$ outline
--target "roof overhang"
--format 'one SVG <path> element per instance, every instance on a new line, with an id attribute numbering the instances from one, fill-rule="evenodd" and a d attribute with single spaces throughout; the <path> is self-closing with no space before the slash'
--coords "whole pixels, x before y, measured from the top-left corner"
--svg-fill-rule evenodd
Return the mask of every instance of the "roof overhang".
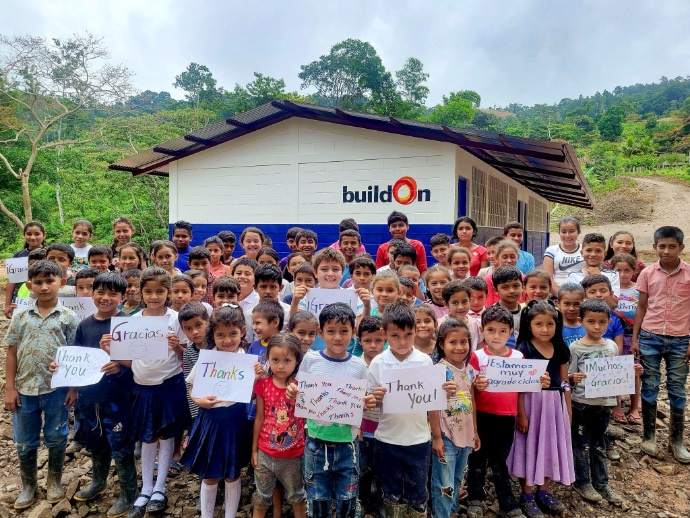
<path id="1" fill-rule="evenodd" d="M 463 128 L 452 127 L 423 122 L 286 100 L 276 100 L 216 123 L 211 124 L 185 135 L 123 159 L 109 166 L 113 170 L 129 172 L 134 176 L 149 174 L 167 176 L 170 163 L 292 117 L 296 117 L 451 143 L 458 146 L 492 167 L 550 201 L 589 209 L 593 209 L 593 197 L 573 149 L 569 143 L 553 142 Z"/>

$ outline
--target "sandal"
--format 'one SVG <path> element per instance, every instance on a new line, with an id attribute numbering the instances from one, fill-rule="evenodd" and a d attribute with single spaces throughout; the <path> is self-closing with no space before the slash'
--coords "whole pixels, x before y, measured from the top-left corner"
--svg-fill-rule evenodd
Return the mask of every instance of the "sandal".
<path id="1" fill-rule="evenodd" d="M 635 416 L 632 414 L 628 414 L 627 418 L 627 422 L 634 425 L 638 425 L 638 426 L 643 424 L 643 421 L 641 416 Z"/>
<path id="2" fill-rule="evenodd" d="M 620 412 L 616 412 L 612 411 L 611 413 L 611 417 L 612 417 L 614 421 L 619 422 L 617 423 L 627 424 L 628 422 L 625 415 L 622 411 Z"/>
<path id="3" fill-rule="evenodd" d="M 182 469 L 182 466 L 179 461 L 175 460 L 172 460 L 169 468 L 168 475 L 169 477 L 173 478 L 178 477 Z"/>

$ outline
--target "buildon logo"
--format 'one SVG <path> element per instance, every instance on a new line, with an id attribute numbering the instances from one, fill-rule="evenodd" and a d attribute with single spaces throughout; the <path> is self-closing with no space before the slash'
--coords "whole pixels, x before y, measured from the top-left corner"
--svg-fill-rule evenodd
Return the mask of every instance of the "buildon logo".
<path id="1" fill-rule="evenodd" d="M 377 185 L 373 186 L 369 185 L 366 190 L 352 191 L 345 185 L 343 187 L 343 192 L 342 203 L 388 203 L 395 201 L 403 205 L 408 205 L 415 201 L 424 202 L 430 201 L 431 193 L 429 189 L 418 189 L 416 180 L 409 176 L 404 176 L 399 179 L 392 185 L 383 188 Z"/>

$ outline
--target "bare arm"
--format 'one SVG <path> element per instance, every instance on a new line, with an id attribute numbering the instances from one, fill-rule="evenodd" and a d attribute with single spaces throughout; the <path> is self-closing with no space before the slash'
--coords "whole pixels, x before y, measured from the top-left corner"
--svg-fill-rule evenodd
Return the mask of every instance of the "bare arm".
<path id="1" fill-rule="evenodd" d="M 252 449 L 251 462 L 254 467 L 258 467 L 258 442 L 264 419 L 264 401 L 262 397 L 257 395 L 256 398 L 256 415 L 254 423 L 252 441 Z"/>
<path id="2" fill-rule="evenodd" d="M 6 284 L 5 305 L 5 315 L 8 319 L 11 318 L 13 310 L 12 305 L 12 300 L 16 284 L 8 281 Z"/>
<path id="3" fill-rule="evenodd" d="M 15 413 L 20 405 L 19 395 L 15 387 L 15 383 L 17 366 L 17 350 L 16 346 L 8 346 L 6 358 L 6 384 L 5 405 L 5 409 Z"/>
<path id="4" fill-rule="evenodd" d="M 648 294 L 641 291 L 639 293 L 639 298 L 636 310 L 631 341 L 630 352 L 637 358 L 639 358 L 639 347 L 638 338 L 640 329 L 645 317 L 648 305 Z"/>
<path id="5" fill-rule="evenodd" d="M 551 278 L 551 293 L 556 297 L 558 293 L 558 287 L 555 281 L 554 274 L 554 259 L 548 256 L 544 256 L 542 265 L 542 269 L 548 273 Z"/>

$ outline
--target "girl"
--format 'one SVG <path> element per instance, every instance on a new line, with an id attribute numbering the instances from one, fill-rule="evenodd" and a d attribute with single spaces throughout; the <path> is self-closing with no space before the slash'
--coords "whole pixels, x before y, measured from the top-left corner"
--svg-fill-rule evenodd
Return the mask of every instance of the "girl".
<path id="1" fill-rule="evenodd" d="M 440 356 L 436 341 L 436 337 L 438 326 L 436 315 L 432 307 L 423 304 L 413 307 L 416 320 L 416 332 L 414 340 L 414 345 L 416 349 L 430 356 L 434 363 L 438 362 Z"/>
<path id="2" fill-rule="evenodd" d="M 389 270 L 383 270 L 375 275 L 372 280 L 371 289 L 372 295 L 378 307 L 371 309 L 370 316 L 382 317 L 385 307 L 389 304 L 396 301 L 399 295 L 400 290 L 400 286 L 398 278 L 396 274 Z"/>
<path id="3" fill-rule="evenodd" d="M 548 360 L 547 371 L 550 378 L 550 387 L 539 392 L 520 393 L 518 397 L 518 414 L 513 444 L 507 462 L 509 473 L 521 479 L 522 491 L 520 502 L 524 514 L 529 518 L 543 516 L 540 509 L 551 514 L 561 514 L 565 508 L 548 490 L 550 479 L 565 485 L 573 484 L 575 478 L 571 439 L 571 403 L 568 379 L 568 367 L 570 353 L 562 338 L 562 324 L 560 315 L 551 302 L 534 300 L 522 311 L 517 350 L 528 360 Z M 533 487 L 536 483 L 538 490 L 535 498 Z"/>
<path id="4" fill-rule="evenodd" d="M 143 309 L 142 305 L 140 285 L 142 271 L 137 269 L 125 270 L 122 274 L 127 282 L 127 288 L 125 294 L 125 301 L 120 305 L 120 309 L 128 315 L 132 315 L 139 312 Z"/>
<path id="5" fill-rule="evenodd" d="M 318 321 L 315 316 L 311 312 L 300 310 L 290 317 L 288 325 L 288 332 L 296 336 L 300 343 L 302 356 L 311 349 L 318 335 Z"/>
<path id="6" fill-rule="evenodd" d="M 468 249 L 460 246 L 452 246 L 448 253 L 448 261 L 452 274 L 452 279 L 458 279 L 463 280 L 471 275 L 471 267 L 472 255 Z"/>
<path id="7" fill-rule="evenodd" d="M 174 265 L 178 255 L 177 248 L 171 241 L 165 240 L 160 240 L 154 248 L 152 254 L 156 265 L 164 270 L 172 277 L 181 273 Z"/>
<path id="8" fill-rule="evenodd" d="M 192 397 L 192 401 L 200 408 L 190 433 L 187 448 L 182 457 L 182 463 L 193 473 L 202 478 L 201 493 L 201 518 L 213 518 L 219 479 L 225 479 L 225 517 L 235 517 L 240 499 L 241 491 L 240 470 L 250 461 L 251 443 L 245 405 L 227 401 L 218 401 L 215 396 L 205 396 L 200 398 Z M 242 346 L 242 337 L 246 331 L 245 318 L 240 308 L 233 304 L 225 304 L 210 316 L 206 342 L 216 350 L 244 354 Z M 192 369 L 186 381 L 193 386 L 196 370 L 198 363 Z"/>
<path id="9" fill-rule="evenodd" d="M 426 271 L 426 284 L 429 297 L 424 303 L 432 308 L 437 319 L 442 317 L 448 314 L 448 309 L 444 303 L 442 296 L 443 287 L 451 281 L 451 277 L 448 269 L 440 265 L 434 265 Z"/>
<path id="10" fill-rule="evenodd" d="M 75 221 L 71 234 L 74 242 L 70 245 L 74 251 L 75 255 L 71 269 L 74 274 L 79 270 L 88 268 L 88 252 L 92 245 L 87 242 L 91 239 L 93 231 L 93 226 L 88 220 L 82 219 Z"/>
<path id="11" fill-rule="evenodd" d="M 131 242 L 122 246 L 119 251 L 120 257 L 118 264 L 118 269 L 122 272 L 133 269 L 143 270 L 147 268 L 145 252 L 139 244 Z"/>
<path id="12" fill-rule="evenodd" d="M 46 231 L 41 223 L 36 221 L 32 221 L 24 225 L 23 230 L 23 235 L 25 242 L 24 247 L 13 255 L 13 258 L 17 258 L 28 257 L 29 252 L 41 248 L 45 246 Z M 19 289 L 24 283 L 15 284 L 8 281 L 6 284 L 5 307 L 5 314 L 6 318 L 11 319 L 13 310 L 12 303 L 16 296 Z"/>
<path id="13" fill-rule="evenodd" d="M 184 274 L 192 281 L 192 287 L 191 300 L 193 300 L 201 302 L 207 310 L 210 316 L 213 309 L 211 305 L 201 300 L 206 296 L 208 282 L 206 274 L 202 271 L 198 270 L 189 270 Z"/>
<path id="14" fill-rule="evenodd" d="M 172 278 L 171 297 L 171 306 L 173 310 L 179 312 L 184 305 L 192 301 L 192 297 L 195 287 L 191 278 L 185 274 L 178 274 Z M 196 270 L 191 270 L 192 272 L 196 272 Z"/>
<path id="15" fill-rule="evenodd" d="M 149 266 L 157 266 L 155 259 L 154 251 L 158 245 L 159 246 L 162 242 L 162 240 L 155 240 L 149 244 L 149 255 L 148 253 L 149 260 Z"/>
<path id="16" fill-rule="evenodd" d="M 207 248 L 211 255 L 211 261 L 210 272 L 214 278 L 224 275 L 230 275 L 231 268 L 223 263 L 223 241 L 217 236 L 213 236 L 204 240 L 203 246 Z"/>
<path id="17" fill-rule="evenodd" d="M 470 333 L 466 324 L 450 317 L 440 326 L 438 342 L 439 363 L 446 367 L 446 381 L 455 381 L 457 388 L 455 396 L 448 399 L 447 410 L 428 413 L 433 440 L 432 445 L 433 452 L 431 474 L 431 498 L 434 518 L 449 518 L 456 510 L 468 457 L 471 451 L 480 449 L 480 444 L 476 422 L 476 410 L 474 398 L 475 381 L 478 387 L 485 387 L 486 380 L 478 379 L 476 371 L 468 363 L 473 354 L 470 345 Z M 441 488 L 452 488 L 446 494 Z"/>
<path id="18" fill-rule="evenodd" d="M 489 267 L 489 262 L 486 248 L 476 244 L 472 241 L 478 236 L 478 229 L 476 224 L 472 218 L 468 217 L 461 217 L 456 220 L 453 229 L 453 234 L 457 239 L 457 244 L 462 247 L 468 250 L 470 257 L 470 276 L 476 276 L 481 268 Z"/>
<path id="19" fill-rule="evenodd" d="M 618 273 L 621 288 L 616 313 L 620 318 L 624 328 L 623 343 L 619 355 L 630 355 L 630 346 L 635 315 L 639 299 L 639 293 L 633 281 L 639 272 L 637 268 L 639 263 L 632 254 L 624 253 L 616 253 L 609 261 L 612 269 Z M 635 394 L 630 394 L 630 412 L 626 420 L 631 424 L 642 425 L 642 420 L 640 414 L 640 377 L 636 376 Z M 612 408 L 612 416 L 615 412 L 620 415 L 622 410 L 620 405 L 621 401 L 619 396 L 616 407 Z"/>
<path id="20" fill-rule="evenodd" d="M 303 262 L 307 262 L 307 259 L 302 253 L 298 252 L 294 252 L 287 256 L 286 266 L 283 271 L 283 275 L 284 279 L 291 283 L 294 281 L 294 271 L 297 266 Z M 290 293 L 284 293 L 284 295 L 291 294 L 292 292 L 291 290 Z"/>
<path id="21" fill-rule="evenodd" d="M 567 281 L 569 274 L 573 272 L 580 271 L 584 265 L 584 259 L 581 253 L 581 246 L 578 242 L 578 238 L 581 232 L 580 223 L 577 218 L 570 216 L 565 216 L 559 220 L 558 225 L 560 244 L 550 246 L 545 250 L 542 268 L 552 277 L 552 284 L 551 293 L 557 297 L 558 288 Z"/>
<path id="22" fill-rule="evenodd" d="M 515 266 L 519 258 L 519 249 L 516 243 L 508 239 L 503 239 L 495 245 L 496 262 L 495 267 L 506 266 Z M 484 278 L 487 284 L 487 296 L 485 302 L 485 307 L 498 303 L 500 298 L 494 287 L 492 277 L 493 273 L 488 275 Z M 518 302 L 523 302 L 525 298 L 524 290 Z"/>
<path id="23" fill-rule="evenodd" d="M 539 269 L 534 269 L 524 276 L 524 291 L 527 303 L 533 300 L 547 300 L 551 292 L 551 276 L 546 271 Z"/>
<path id="24" fill-rule="evenodd" d="M 119 251 L 122 246 L 130 242 L 136 230 L 132 222 L 129 218 L 123 216 L 116 219 L 113 223 L 113 228 L 114 240 L 111 246 L 112 256 L 112 266 L 117 267 L 119 260 Z"/>
<path id="25" fill-rule="evenodd" d="M 306 494 L 302 477 L 302 456 L 304 452 L 304 419 L 294 417 L 294 401 L 288 400 L 285 393 L 289 383 L 295 380 L 294 375 L 297 370 L 302 357 L 300 341 L 294 336 L 289 334 L 279 334 L 273 336 L 268 342 L 266 354 L 268 359 L 269 375 L 256 382 L 255 389 L 257 410 L 253 433 L 252 450 L 252 464 L 255 469 L 256 490 L 252 496 L 253 510 L 253 518 L 263 518 L 272 502 L 274 489 L 278 480 L 282 484 L 288 502 L 292 505 L 295 518 L 306 518 Z"/>
<path id="26" fill-rule="evenodd" d="M 145 308 L 133 317 L 164 316 L 168 318 L 168 354 L 166 360 L 133 360 L 119 361 L 125 366 L 132 369 L 134 379 L 130 425 L 134 440 L 141 441 L 142 486 L 141 493 L 128 513 L 128 518 L 141 518 L 147 513 L 162 512 L 167 506 L 167 497 L 165 493 L 165 485 L 173 455 L 175 437 L 181 434 L 191 424 L 191 417 L 187 403 L 184 376 L 181 369 L 183 353 L 187 339 L 180 328 L 177 312 L 167 307 L 171 286 L 171 279 L 166 271 L 158 267 L 149 267 L 142 274 L 140 287 Z M 101 346 L 109 353 L 111 335 L 104 335 Z M 154 484 L 154 471 L 158 453 L 158 473 Z"/>
<path id="27" fill-rule="evenodd" d="M 240 238 L 240 244 L 245 251 L 244 257 L 251 258 L 249 259 L 257 260 L 258 253 L 262 247 L 266 238 L 263 232 L 259 229 L 255 227 L 247 227 L 242 231 Z"/>
<path id="28" fill-rule="evenodd" d="M 619 254 L 630 254 L 636 261 L 635 271 L 631 281 L 636 282 L 639 274 L 646 266 L 643 262 L 637 259 L 635 244 L 632 234 L 626 231 L 618 231 L 611 236 L 609 240 L 608 247 L 603 264 L 608 269 L 614 269 L 611 260 L 614 255 Z"/>

